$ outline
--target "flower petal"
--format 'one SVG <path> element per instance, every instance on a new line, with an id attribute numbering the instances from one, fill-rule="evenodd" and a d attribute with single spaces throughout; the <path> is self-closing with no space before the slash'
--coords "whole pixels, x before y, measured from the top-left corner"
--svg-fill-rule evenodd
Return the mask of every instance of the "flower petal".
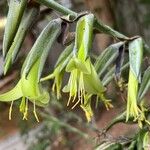
<path id="1" fill-rule="evenodd" d="M 22 97 L 23 95 L 21 89 L 21 82 L 19 81 L 17 85 L 11 90 L 5 93 L 0 95 L 0 101 L 2 101 L 7 102 L 16 100 Z"/>

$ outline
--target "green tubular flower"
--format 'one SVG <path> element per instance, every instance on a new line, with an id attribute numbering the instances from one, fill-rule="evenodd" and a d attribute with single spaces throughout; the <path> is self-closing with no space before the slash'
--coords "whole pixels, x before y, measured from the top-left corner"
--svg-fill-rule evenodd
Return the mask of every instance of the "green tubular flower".
<path id="1" fill-rule="evenodd" d="M 139 120 L 139 122 L 144 120 L 145 118 L 143 113 L 140 109 L 137 104 L 138 89 L 138 85 L 141 79 L 140 75 L 141 73 L 141 68 L 143 53 L 143 42 L 141 38 L 138 38 L 134 40 L 129 44 L 129 55 L 130 69 L 129 74 L 128 89 L 127 106 L 127 112 L 126 121 L 128 121 L 129 117 L 134 117 L 135 120 Z"/>
<path id="2" fill-rule="evenodd" d="M 28 100 L 29 100 L 34 103 L 34 108 L 33 112 L 37 120 L 38 121 L 39 121 L 35 110 L 35 105 L 42 106 L 46 106 L 46 105 L 49 101 L 49 96 L 48 92 L 44 89 L 43 88 L 39 82 L 39 80 L 45 62 L 49 51 L 52 45 L 57 38 L 60 33 L 61 27 L 61 22 L 60 18 L 55 20 L 49 22 L 49 23 L 44 29 L 39 36 L 37 40 L 34 44 L 25 61 L 22 68 L 21 78 L 16 86 L 10 91 L 1 95 L 0 96 L 0 101 L 6 101 L 4 102 L 12 101 L 16 100 L 22 97 L 22 101 L 20 105 L 20 111 L 24 114 L 23 119 L 27 119 L 28 105 Z M 9 119 L 11 119 L 12 104 L 10 108 Z"/>
<path id="3" fill-rule="evenodd" d="M 23 119 L 27 119 L 28 105 L 28 100 L 29 100 L 34 104 L 34 108 L 33 112 L 37 120 L 38 121 L 39 121 L 37 116 L 36 113 L 35 109 L 35 105 L 41 106 L 45 106 L 49 101 L 50 98 L 48 92 L 44 89 L 42 87 L 40 83 L 38 83 L 38 80 L 37 75 L 39 67 L 40 59 L 33 65 L 33 66 L 30 71 L 27 77 L 26 78 L 24 71 L 23 73 L 21 77 L 21 78 L 16 86 L 11 90 L 5 93 L 0 95 L 0 101 L 7 102 L 12 101 L 12 102 L 16 100 L 21 98 L 22 96 L 22 101 L 20 105 L 20 112 L 22 112 L 24 116 L 23 115 Z M 11 104 L 10 110 L 9 119 L 11 119 L 11 116 L 12 106 Z"/>
<path id="4" fill-rule="evenodd" d="M 136 120 L 138 116 L 141 111 L 140 110 L 137 105 L 137 100 L 138 86 L 138 82 L 137 78 L 136 78 L 131 70 L 130 71 L 129 75 L 128 88 L 128 94 L 127 109 L 127 115 L 126 122 L 127 120 L 128 122 L 129 116 L 133 116 Z"/>
<path id="5" fill-rule="evenodd" d="M 7 21 L 6 23 L 4 35 L 3 46 L 3 54 L 4 58 L 11 45 L 15 36 L 15 34 L 18 29 L 18 27 L 19 25 L 23 14 L 27 3 L 27 0 L 20 0 L 22 1 L 16 0 L 10 0 L 9 5 L 9 9 L 7 17 Z"/>
<path id="6" fill-rule="evenodd" d="M 61 53 L 56 63 L 54 71 L 49 75 L 41 79 L 40 81 L 44 81 L 52 79 L 54 79 L 53 87 L 52 88 L 53 92 L 55 92 L 56 90 L 57 95 L 57 99 L 60 99 L 61 95 L 61 92 L 62 80 L 64 74 L 65 68 L 72 56 L 72 52 L 74 44 L 70 44 L 72 45 L 67 46 L 65 50 Z"/>
<path id="7" fill-rule="evenodd" d="M 71 102 L 75 103 L 72 108 L 73 109 L 76 105 L 80 103 L 81 104 L 81 108 L 84 110 L 88 121 L 90 121 L 93 114 L 91 107 L 91 101 L 90 99 L 92 95 L 97 95 L 105 104 L 107 108 L 112 107 L 112 106 L 109 102 L 109 100 L 106 100 L 104 96 L 105 88 L 99 78 L 96 71 L 89 58 L 88 57 L 88 53 L 91 48 L 92 43 L 93 31 L 93 26 L 94 16 L 91 14 L 81 17 L 77 24 L 76 31 L 75 45 L 74 50 L 74 54 L 73 56 L 66 67 L 66 71 L 70 73 L 70 77 L 67 85 L 63 88 L 63 92 L 68 92 L 70 96 L 69 95 L 68 106 Z M 78 98 L 77 102 L 75 102 L 76 98 Z"/>

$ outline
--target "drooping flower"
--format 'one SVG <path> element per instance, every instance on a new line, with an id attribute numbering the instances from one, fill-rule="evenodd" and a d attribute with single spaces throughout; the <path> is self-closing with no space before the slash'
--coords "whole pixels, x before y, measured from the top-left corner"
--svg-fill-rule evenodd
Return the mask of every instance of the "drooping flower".
<path id="1" fill-rule="evenodd" d="M 67 85 L 63 88 L 63 92 L 65 92 L 69 93 L 69 98 L 68 102 L 68 106 L 71 102 L 74 103 L 73 108 L 78 104 L 80 103 L 81 108 L 84 110 L 88 121 L 90 121 L 93 114 L 91 107 L 91 99 L 92 95 L 97 95 L 105 104 L 107 108 L 109 108 L 113 106 L 110 104 L 110 100 L 107 100 L 104 96 L 105 88 L 99 78 L 97 73 L 88 56 L 89 50 L 91 49 L 93 36 L 93 27 L 94 15 L 90 14 L 83 17 L 78 21 L 76 29 L 75 45 L 74 50 L 73 56 L 66 67 L 66 71 L 70 73 L 70 77 Z M 76 100 L 77 97 L 77 102 Z"/>
<path id="2" fill-rule="evenodd" d="M 0 101 L 6 102 L 10 102 L 11 101 L 12 103 L 16 100 L 22 98 L 22 100 L 20 106 L 20 112 L 24 113 L 23 114 L 23 119 L 27 119 L 28 109 L 28 100 L 29 100 L 33 103 L 34 107 L 34 108 L 33 112 L 38 122 L 39 120 L 36 114 L 35 105 L 41 106 L 45 106 L 49 101 L 50 98 L 48 92 L 42 87 L 41 83 L 38 83 L 38 80 L 37 75 L 40 61 L 38 60 L 33 66 L 30 71 L 27 77 L 26 77 L 24 73 L 22 74 L 21 78 L 15 87 L 11 90 L 5 93 L 0 95 Z M 9 119 L 11 119 L 11 117 L 12 105 L 13 104 L 11 104 L 9 116 Z"/>
<path id="3" fill-rule="evenodd" d="M 141 38 L 138 38 L 129 43 L 129 57 L 130 69 L 129 73 L 128 88 L 127 105 L 127 112 L 126 121 L 128 121 L 129 117 L 133 117 L 134 119 L 134 121 L 138 121 L 139 126 L 142 127 L 142 122 L 145 121 L 148 123 L 150 122 L 146 121 L 145 114 L 145 109 L 142 108 L 145 108 L 136 102 L 138 102 L 138 98 L 139 84 L 141 81 L 141 69 L 143 54 L 143 42 Z"/>
<path id="4" fill-rule="evenodd" d="M 45 106 L 49 102 L 50 96 L 49 98 L 49 93 L 43 88 L 40 82 L 39 82 L 44 65 L 49 51 L 52 45 L 59 35 L 61 30 L 61 24 L 62 20 L 60 19 L 56 19 L 51 21 L 50 21 L 46 27 L 43 30 L 34 44 L 31 50 L 27 56 L 24 63 L 22 68 L 21 77 L 18 83 L 12 90 L 0 95 L 0 101 L 4 101 L 7 102 L 11 101 L 12 103 L 10 108 L 9 119 L 11 119 L 11 114 L 13 101 L 14 101 L 22 97 L 22 101 L 20 105 L 20 110 L 23 114 L 23 119 L 27 119 L 28 105 L 28 100 L 29 100 L 34 104 L 34 108 L 33 112 L 37 120 L 38 121 L 39 121 L 38 117 L 37 117 L 35 109 L 35 105 L 41 106 Z"/>
<path id="5" fill-rule="evenodd" d="M 40 80 L 42 82 L 47 80 L 54 79 L 54 82 L 52 88 L 53 92 L 56 92 L 57 98 L 58 99 L 60 99 L 61 95 L 62 80 L 65 70 L 65 68 L 72 56 L 73 45 L 75 44 L 70 44 L 72 45 L 67 46 L 65 50 L 61 53 L 58 59 L 54 68 L 53 74 L 52 72 L 50 75 L 49 75 L 45 77 Z"/>

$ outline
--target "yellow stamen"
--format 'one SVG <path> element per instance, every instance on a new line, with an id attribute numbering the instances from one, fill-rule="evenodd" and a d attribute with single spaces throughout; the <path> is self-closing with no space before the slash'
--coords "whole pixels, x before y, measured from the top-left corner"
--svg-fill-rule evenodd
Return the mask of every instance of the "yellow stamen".
<path id="1" fill-rule="evenodd" d="M 37 115 L 36 110 L 35 99 L 33 104 L 34 108 L 33 112 L 35 117 L 38 123 L 39 121 L 39 119 Z"/>
<path id="2" fill-rule="evenodd" d="M 26 99 L 26 105 L 24 113 L 23 120 L 27 120 L 28 112 L 28 99 Z"/>
<path id="3" fill-rule="evenodd" d="M 72 107 L 71 109 L 73 109 L 77 106 L 80 101 L 80 98 Z"/>
<path id="4" fill-rule="evenodd" d="M 11 120 L 12 109 L 13 105 L 13 101 L 12 101 L 10 106 L 9 113 L 9 120 Z"/>
<path id="5" fill-rule="evenodd" d="M 70 102 L 72 97 L 70 95 L 67 103 L 67 106 L 69 106 Z"/>
<path id="6" fill-rule="evenodd" d="M 55 90 L 56 86 L 55 81 L 52 86 L 52 91 L 55 92 Z"/>
<path id="7" fill-rule="evenodd" d="M 73 97 L 72 102 L 74 102 L 76 98 L 76 93 Z"/>

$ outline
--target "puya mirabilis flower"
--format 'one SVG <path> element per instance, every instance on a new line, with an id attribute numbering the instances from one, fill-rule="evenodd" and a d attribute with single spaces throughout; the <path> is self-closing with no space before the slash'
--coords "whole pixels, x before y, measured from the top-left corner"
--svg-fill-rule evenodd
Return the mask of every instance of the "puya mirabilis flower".
<path id="1" fill-rule="evenodd" d="M 142 103 L 138 105 L 138 98 L 139 84 L 141 81 L 141 69 L 143 54 L 143 40 L 140 38 L 138 38 L 129 43 L 129 58 L 130 68 L 129 72 L 128 89 L 127 104 L 127 108 L 126 121 L 128 121 L 129 117 L 133 117 L 134 119 L 134 121 L 138 121 L 139 126 L 142 127 L 142 122 L 145 121 L 149 124 L 148 120 L 147 122 L 146 120 L 145 113 L 146 109 L 142 105 Z"/>
<path id="2" fill-rule="evenodd" d="M 57 98 L 58 99 L 60 99 L 61 95 L 62 80 L 65 70 L 65 68 L 72 56 L 72 52 L 74 44 L 70 44 L 72 45 L 67 46 L 65 49 L 60 55 L 58 59 L 54 68 L 54 71 L 49 75 L 45 77 L 40 80 L 42 82 L 47 80 L 54 79 L 54 82 L 52 88 L 53 92 L 56 92 Z"/>
<path id="3" fill-rule="evenodd" d="M 38 68 L 40 61 L 38 60 L 33 66 L 30 71 L 27 77 L 26 77 L 24 72 L 21 77 L 21 78 L 15 87 L 11 90 L 5 93 L 0 95 L 0 101 L 5 102 L 12 102 L 9 113 L 9 119 L 11 119 L 12 105 L 15 100 L 22 98 L 22 100 L 20 106 L 20 112 L 23 113 L 23 120 L 26 119 L 27 119 L 28 109 L 28 100 L 29 100 L 33 103 L 34 107 L 34 108 L 33 112 L 38 122 L 39 120 L 36 113 L 35 106 L 35 105 L 44 106 L 48 103 L 49 99 L 50 99 L 49 96 L 48 92 L 44 89 L 43 88 L 39 82 L 38 84 L 37 76 Z"/>
<path id="4" fill-rule="evenodd" d="M 27 119 L 28 105 L 28 100 L 29 100 L 34 103 L 34 108 L 33 112 L 38 122 L 39 121 L 38 117 L 37 117 L 35 109 L 35 105 L 42 106 L 46 106 L 46 104 L 48 104 L 50 97 L 49 98 L 49 93 L 44 89 L 39 81 L 48 53 L 52 45 L 59 35 L 61 30 L 61 19 L 57 19 L 50 21 L 48 24 L 41 33 L 36 41 L 33 46 L 31 50 L 27 56 L 23 65 L 21 74 L 21 78 L 16 86 L 10 91 L 0 95 L 0 101 L 7 102 L 12 101 L 11 107 L 10 108 L 9 119 L 11 119 L 11 114 L 13 101 L 14 101 L 22 97 L 22 100 L 20 106 L 20 110 L 23 114 L 23 119 Z"/>
<path id="5" fill-rule="evenodd" d="M 93 25 L 94 17 L 92 14 L 88 14 L 80 19 L 77 24 L 76 30 L 75 45 L 73 53 L 73 56 L 66 67 L 66 71 L 70 73 L 70 77 L 67 85 L 63 88 L 63 92 L 69 92 L 70 94 L 67 106 L 68 105 L 69 105 L 71 101 L 74 103 L 76 99 L 77 98 L 78 98 L 77 102 L 76 102 L 72 108 L 73 108 L 79 103 L 81 103 L 81 107 L 85 112 L 88 121 L 90 121 L 93 114 L 91 107 L 91 101 L 90 99 L 92 95 L 97 95 L 105 104 L 107 108 L 112 107 L 112 106 L 109 102 L 109 100 L 106 100 L 104 96 L 105 88 L 102 84 L 102 83 L 98 77 L 98 76 L 93 65 L 88 57 L 88 53 L 91 48 L 93 35 Z"/>

